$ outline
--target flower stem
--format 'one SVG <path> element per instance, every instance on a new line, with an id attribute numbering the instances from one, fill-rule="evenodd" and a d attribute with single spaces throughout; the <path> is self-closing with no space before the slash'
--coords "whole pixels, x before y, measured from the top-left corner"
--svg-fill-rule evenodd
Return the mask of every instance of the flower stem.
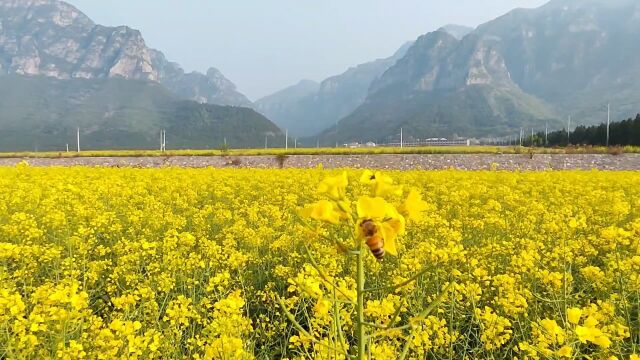
<path id="1" fill-rule="evenodd" d="M 358 360 L 364 360 L 366 356 L 364 346 L 366 339 L 364 317 L 364 293 L 365 279 L 363 258 L 364 256 L 362 249 L 362 243 L 358 244 L 357 261 L 357 342 Z"/>

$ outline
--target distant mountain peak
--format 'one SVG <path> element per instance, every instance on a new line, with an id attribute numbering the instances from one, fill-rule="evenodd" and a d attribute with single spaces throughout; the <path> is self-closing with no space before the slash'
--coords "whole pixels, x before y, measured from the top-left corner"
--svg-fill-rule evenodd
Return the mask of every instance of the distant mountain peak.
<path id="1" fill-rule="evenodd" d="M 61 79 L 70 79 L 74 78 L 95 79 L 118 77 L 159 82 L 175 94 L 185 99 L 222 105 L 251 106 L 251 102 L 243 95 L 237 92 L 235 85 L 215 69 L 211 69 L 207 75 L 198 73 L 185 74 L 180 65 L 168 61 L 160 51 L 149 48 L 140 32 L 127 26 L 108 27 L 96 24 L 87 16 L 74 6 L 63 1 L 53 0 L 0 0 L 0 74 L 39 75 Z"/>
<path id="2" fill-rule="evenodd" d="M 319 83 L 313 80 L 307 79 L 301 79 L 296 85 L 296 86 L 307 87 L 314 87 L 319 86 Z"/>
<path id="3" fill-rule="evenodd" d="M 224 91 L 231 91 L 235 92 L 237 90 L 236 85 L 224 76 L 217 68 L 212 67 L 207 70 L 206 75 L 210 82 L 219 88 Z"/>
<path id="4" fill-rule="evenodd" d="M 550 2 L 542 6 L 548 8 L 553 7 L 564 6 L 568 6 L 579 7 L 584 6 L 595 5 L 611 7 L 616 7 L 634 5 L 638 4 L 638 0 L 551 0 Z"/>
<path id="5" fill-rule="evenodd" d="M 303 81 L 256 101 L 257 108 L 265 114 L 283 129 L 288 129 L 290 134 L 298 136 L 310 136 L 315 135 L 334 124 L 362 104 L 373 81 L 379 77 L 411 48 L 414 42 L 406 42 L 392 56 L 357 65 L 350 68 L 338 75 L 328 77 L 319 84 L 312 81 Z"/>
<path id="6" fill-rule="evenodd" d="M 474 28 L 462 25 L 452 24 L 448 24 L 438 29 L 439 31 L 443 31 L 448 33 L 453 36 L 459 40 L 460 40 L 474 30 Z"/>

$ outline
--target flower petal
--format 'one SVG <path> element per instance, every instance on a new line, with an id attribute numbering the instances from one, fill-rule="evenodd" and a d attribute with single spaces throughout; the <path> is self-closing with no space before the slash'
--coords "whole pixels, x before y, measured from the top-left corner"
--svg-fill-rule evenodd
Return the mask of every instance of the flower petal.
<path id="1" fill-rule="evenodd" d="M 383 219 L 385 216 L 387 203 L 383 198 L 379 198 L 362 197 L 358 199 L 357 206 L 357 211 L 359 219 Z"/>

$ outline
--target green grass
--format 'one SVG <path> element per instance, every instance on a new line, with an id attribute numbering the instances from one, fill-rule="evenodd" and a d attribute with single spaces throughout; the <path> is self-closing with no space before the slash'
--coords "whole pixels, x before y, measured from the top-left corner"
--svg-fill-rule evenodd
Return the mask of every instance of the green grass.
<path id="1" fill-rule="evenodd" d="M 86 157 L 151 157 L 174 156 L 256 156 L 279 155 L 367 155 L 390 154 L 601 154 L 640 153 L 640 147 L 616 147 L 612 148 L 600 147 L 537 148 L 483 146 L 472 146 L 434 147 L 407 147 L 403 148 L 393 147 L 358 148 L 309 148 L 287 149 L 280 148 L 266 149 L 241 149 L 219 150 L 170 150 L 163 152 L 156 150 L 116 150 L 72 152 L 10 152 L 0 153 L 0 158 L 63 158 Z"/>

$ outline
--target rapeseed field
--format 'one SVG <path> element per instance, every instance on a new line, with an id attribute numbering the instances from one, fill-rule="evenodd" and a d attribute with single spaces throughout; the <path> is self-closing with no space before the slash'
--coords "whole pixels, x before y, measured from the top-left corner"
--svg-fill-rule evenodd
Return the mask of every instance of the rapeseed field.
<path id="1" fill-rule="evenodd" d="M 510 172 L 418 171 L 378 173 L 355 170 L 301 170 L 34 168 L 25 163 L 0 170 L 0 359 L 307 359 L 640 359 L 640 175 L 632 172 Z"/>

